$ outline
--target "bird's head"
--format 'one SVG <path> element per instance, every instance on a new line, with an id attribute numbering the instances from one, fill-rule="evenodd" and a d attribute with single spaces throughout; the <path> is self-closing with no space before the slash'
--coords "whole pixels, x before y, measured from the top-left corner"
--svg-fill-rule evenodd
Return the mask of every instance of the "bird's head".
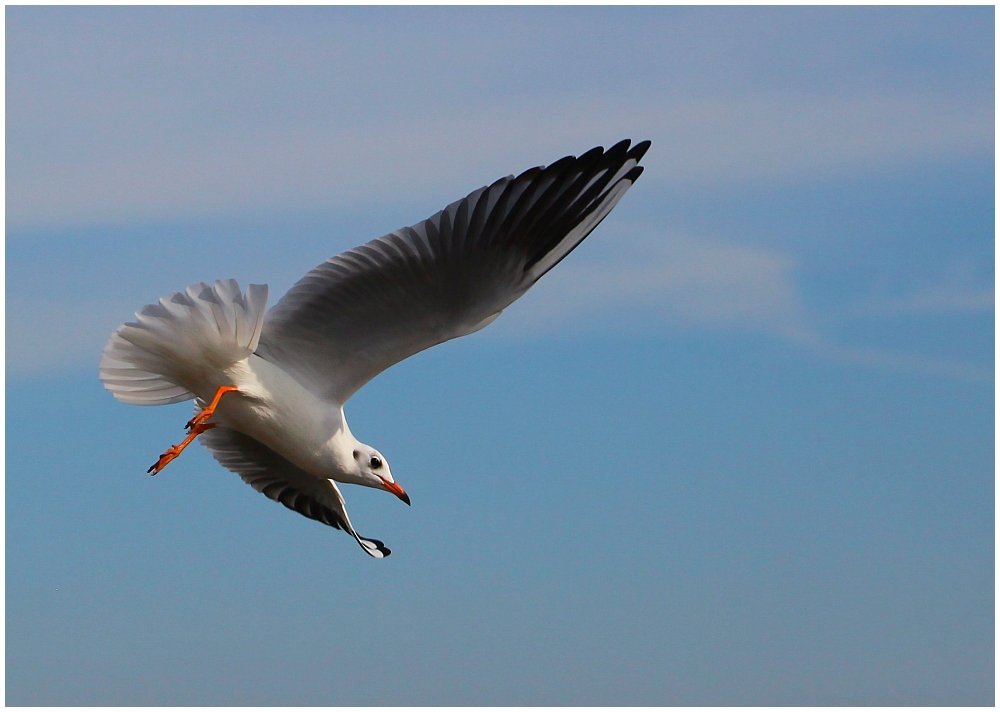
<path id="1" fill-rule="evenodd" d="M 384 457 L 375 449 L 359 443 L 353 451 L 353 457 L 356 469 L 356 474 L 360 480 L 359 484 L 377 489 L 388 491 L 410 506 L 410 499 L 401 486 L 395 483 L 388 464 Z"/>

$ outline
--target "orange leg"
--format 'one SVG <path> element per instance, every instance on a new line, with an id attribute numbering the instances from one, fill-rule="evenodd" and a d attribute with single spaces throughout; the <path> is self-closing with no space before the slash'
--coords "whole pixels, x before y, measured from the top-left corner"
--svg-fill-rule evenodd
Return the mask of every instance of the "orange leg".
<path id="1" fill-rule="evenodd" d="M 218 389 L 212 402 L 196 416 L 189 421 L 185 426 L 190 432 L 184 441 L 178 445 L 172 446 L 159 457 L 158 461 L 146 471 L 153 475 L 158 474 L 167 464 L 178 457 L 181 453 L 198 435 L 216 426 L 216 424 L 209 424 L 205 422 L 214 415 L 215 410 L 222 396 L 230 392 L 238 391 L 238 388 L 231 386 L 223 386 Z"/>
<path id="2" fill-rule="evenodd" d="M 203 423 L 213 416 L 216 408 L 222 397 L 226 393 L 239 391 L 236 386 L 222 386 L 217 391 L 212 401 L 203 411 L 193 418 L 185 425 L 185 429 L 192 429 Z"/>

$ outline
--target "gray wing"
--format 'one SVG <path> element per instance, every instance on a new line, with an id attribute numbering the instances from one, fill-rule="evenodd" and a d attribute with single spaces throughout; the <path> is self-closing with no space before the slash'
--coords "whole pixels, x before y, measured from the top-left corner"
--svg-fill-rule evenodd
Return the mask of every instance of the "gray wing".
<path id="1" fill-rule="evenodd" d="M 266 315 L 256 354 L 286 369 L 314 393 L 341 404 L 378 373 L 417 352 L 484 327 L 578 245 L 601 222 L 643 171 L 638 163 L 650 145 L 647 140 L 630 148 L 628 139 L 605 151 L 600 146 L 578 157 L 568 156 L 546 167 L 535 167 L 516 177 L 509 176 L 476 191 L 422 222 L 392 233 L 333 257 L 304 276 Z"/>
<path id="2" fill-rule="evenodd" d="M 255 439 L 232 429 L 218 426 L 199 435 L 200 441 L 220 464 L 234 472 L 259 492 L 300 514 L 351 534 L 368 554 L 376 558 L 383 558 L 391 553 L 381 541 L 361 537 L 354 531 L 347 514 L 343 498 L 333 481 L 313 477 Z"/>

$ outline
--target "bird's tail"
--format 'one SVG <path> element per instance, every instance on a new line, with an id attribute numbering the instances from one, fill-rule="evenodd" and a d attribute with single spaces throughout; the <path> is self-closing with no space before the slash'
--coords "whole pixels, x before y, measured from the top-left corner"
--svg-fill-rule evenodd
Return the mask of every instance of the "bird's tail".
<path id="1" fill-rule="evenodd" d="M 197 379 L 197 373 L 207 368 L 223 369 L 249 356 L 256 350 L 262 327 L 268 293 L 267 285 L 250 285 L 244 297 L 236 280 L 216 281 L 214 287 L 204 283 L 189 286 L 184 292 L 176 292 L 136 312 L 137 321 L 124 324 L 113 333 L 104 349 L 100 364 L 100 378 L 105 387 L 121 402 L 141 405 L 159 405 L 183 401 L 195 397 L 183 384 Z"/>

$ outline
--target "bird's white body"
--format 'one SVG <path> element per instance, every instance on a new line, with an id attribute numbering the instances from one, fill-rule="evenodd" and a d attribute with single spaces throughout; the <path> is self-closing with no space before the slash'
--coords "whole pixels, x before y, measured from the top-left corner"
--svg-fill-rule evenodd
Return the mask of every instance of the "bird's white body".
<path id="1" fill-rule="evenodd" d="M 333 257 L 307 274 L 265 315 L 268 287 L 252 284 L 244 295 L 234 280 L 198 284 L 148 305 L 110 337 L 101 361 L 101 381 L 121 402 L 154 406 L 196 398 L 201 412 L 192 420 L 189 438 L 163 455 L 150 471 L 158 472 L 197 436 L 222 464 L 265 495 L 306 516 L 352 534 L 370 556 L 380 558 L 390 553 L 380 541 L 360 537 L 353 529 L 335 481 L 387 490 L 409 504 L 408 495 L 396 484 L 381 453 L 355 439 L 348 427 L 342 408 L 352 394 L 384 369 L 422 350 L 485 327 L 587 237 L 643 172 L 638 163 L 650 144 L 622 141 L 605 152 L 602 147 L 503 179 L 475 191 L 426 220 Z"/>
<path id="2" fill-rule="evenodd" d="M 353 452 L 360 443 L 351 435 L 341 405 L 318 398 L 279 367 L 254 354 L 222 370 L 211 373 L 191 390 L 204 402 L 209 402 L 221 386 L 235 386 L 239 392 L 226 395 L 220 401 L 213 418 L 219 425 L 237 430 L 259 441 L 311 475 L 344 483 L 363 484 L 353 473 Z"/>

